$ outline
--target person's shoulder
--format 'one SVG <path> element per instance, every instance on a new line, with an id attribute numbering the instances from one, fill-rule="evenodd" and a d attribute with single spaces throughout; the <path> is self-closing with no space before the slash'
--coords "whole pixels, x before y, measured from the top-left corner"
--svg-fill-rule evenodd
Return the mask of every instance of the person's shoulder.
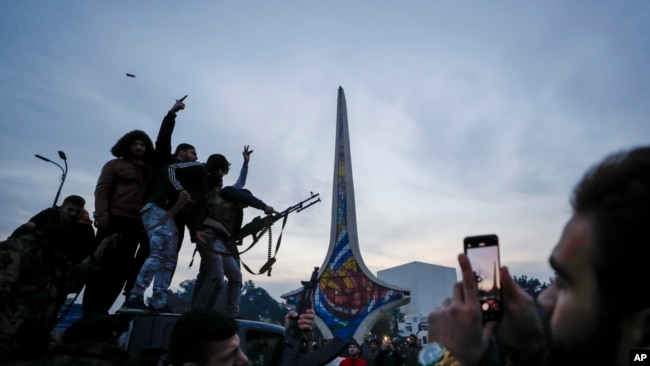
<path id="1" fill-rule="evenodd" d="M 192 161 L 194 162 L 175 162 L 171 164 L 170 165 L 170 166 L 179 168 L 196 167 L 201 167 L 205 168 L 205 164 L 201 162 L 197 161 Z"/>
<path id="2" fill-rule="evenodd" d="M 32 223 L 28 223 L 22 225 L 18 228 L 4 241 L 0 243 L 0 248 L 3 253 L 33 253 L 40 250 L 40 242 L 41 236 L 40 232 L 36 230 L 36 226 Z"/>
<path id="3" fill-rule="evenodd" d="M 105 163 L 104 166 L 110 166 L 118 164 L 123 164 L 129 162 L 125 159 L 121 158 L 112 158 Z"/>
<path id="4" fill-rule="evenodd" d="M 225 187 L 224 187 L 219 190 L 219 194 L 224 195 L 224 194 L 226 195 L 234 193 L 241 191 L 235 187 L 231 186 L 227 186 Z"/>
<path id="5" fill-rule="evenodd" d="M 36 220 L 43 219 L 56 214 L 60 211 L 59 210 L 58 206 L 56 207 L 50 207 L 42 210 L 35 215 L 29 221 L 37 224 L 39 224 L 33 220 Z"/>
<path id="6" fill-rule="evenodd" d="M 233 186 L 228 186 L 221 188 L 218 192 L 218 194 L 223 198 L 230 201 L 235 201 L 237 202 L 243 200 L 241 199 L 246 199 L 242 190 L 237 188 Z"/>
<path id="7" fill-rule="evenodd" d="M 117 170 L 127 168 L 134 166 L 134 163 L 126 159 L 120 158 L 116 158 L 110 160 L 105 163 L 102 170 L 105 171 Z"/>

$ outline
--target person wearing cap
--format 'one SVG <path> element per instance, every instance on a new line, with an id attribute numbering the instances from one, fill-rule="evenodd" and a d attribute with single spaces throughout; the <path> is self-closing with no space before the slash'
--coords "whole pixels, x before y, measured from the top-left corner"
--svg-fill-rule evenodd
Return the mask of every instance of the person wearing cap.
<path id="1" fill-rule="evenodd" d="M 239 314 L 239 301 L 242 282 L 242 277 L 238 253 L 232 239 L 241 228 L 243 220 L 243 209 L 249 206 L 262 210 L 267 214 L 272 214 L 274 209 L 256 197 L 248 190 L 235 185 L 222 188 L 222 181 L 223 173 L 227 173 L 225 157 L 212 155 L 208 160 L 207 166 L 215 173 L 211 173 L 210 189 L 204 217 L 202 221 L 200 230 L 196 232 L 197 242 L 197 250 L 202 258 L 192 298 L 192 308 L 214 308 L 223 284 L 224 276 L 228 278 L 227 298 L 225 311 L 230 315 L 236 318 Z"/>
<path id="2" fill-rule="evenodd" d="M 360 348 L 358 343 L 354 339 L 349 343 L 348 350 L 348 356 L 339 362 L 339 366 L 366 366 L 367 362 L 362 358 L 360 356 Z"/>

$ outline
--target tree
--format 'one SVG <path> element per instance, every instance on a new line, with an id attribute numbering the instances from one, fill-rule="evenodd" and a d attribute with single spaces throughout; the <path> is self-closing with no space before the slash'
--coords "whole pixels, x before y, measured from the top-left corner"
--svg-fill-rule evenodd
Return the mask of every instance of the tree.
<path id="1" fill-rule="evenodd" d="M 175 291 L 167 290 L 168 299 L 167 302 L 168 306 L 175 312 L 180 313 L 184 313 L 191 310 L 191 297 L 195 284 L 196 280 L 192 279 L 190 280 L 185 280 L 179 284 L 180 290 Z"/>
<path id="2" fill-rule="evenodd" d="M 381 315 L 373 325 L 371 329 L 371 333 L 375 334 L 377 337 L 390 336 L 394 335 L 393 328 L 393 323 L 394 319 L 390 313 L 386 312 Z M 381 342 L 380 338 L 377 339 Z"/>
<path id="3" fill-rule="evenodd" d="M 543 282 L 543 283 L 539 281 L 539 279 L 523 275 L 521 276 L 513 276 L 513 278 L 522 289 L 534 298 L 538 298 L 536 297 L 553 282 L 550 278 L 549 283 Z"/>
<path id="4" fill-rule="evenodd" d="M 262 288 L 257 288 L 252 280 L 247 280 L 242 287 L 240 301 L 240 317 L 245 319 L 268 322 L 283 325 L 287 309 L 281 304 L 276 301 Z M 180 289 L 175 291 L 168 290 L 168 304 L 172 311 L 179 313 L 184 313 L 191 310 L 191 298 L 194 288 L 196 279 L 182 281 L 179 285 Z M 226 279 L 218 298 L 216 308 L 225 309 L 226 305 L 225 293 L 228 283 Z"/>
<path id="5" fill-rule="evenodd" d="M 272 298 L 264 288 L 257 288 L 251 279 L 244 283 L 240 300 L 240 317 L 247 319 L 268 322 L 283 325 L 285 316 L 287 312 L 286 308 Z"/>

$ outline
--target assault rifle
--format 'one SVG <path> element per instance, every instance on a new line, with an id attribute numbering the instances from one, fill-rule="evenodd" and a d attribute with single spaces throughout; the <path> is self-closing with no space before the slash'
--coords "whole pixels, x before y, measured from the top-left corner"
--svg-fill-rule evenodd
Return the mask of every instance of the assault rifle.
<path id="1" fill-rule="evenodd" d="M 258 273 L 254 273 L 242 260 L 241 265 L 250 273 L 254 275 L 265 273 L 269 276 L 271 275 L 271 267 L 276 262 L 275 255 L 278 252 L 282 236 L 282 232 L 286 224 L 289 213 L 294 212 L 299 212 L 321 201 L 318 193 L 310 192 L 310 197 L 288 208 L 280 213 L 276 212 L 272 215 L 262 218 L 260 216 L 256 217 L 249 223 L 243 227 L 233 236 L 233 240 L 237 245 L 241 245 L 245 237 L 252 236 L 254 241 L 244 250 L 237 254 L 243 254 L 253 247 L 266 232 L 268 229 L 269 235 L 268 255 L 267 262 L 261 268 Z M 281 219 L 283 219 L 282 228 L 276 244 L 275 254 L 272 257 L 272 248 L 271 225 Z"/>
<path id="2" fill-rule="evenodd" d="M 241 241 L 247 236 L 251 235 L 256 243 L 262 235 L 263 235 L 267 228 L 277 221 L 284 218 L 285 222 L 290 212 L 299 212 L 321 201 L 319 197 L 319 193 L 310 192 L 310 197 L 288 208 L 281 212 L 276 212 L 272 215 L 262 218 L 258 216 L 239 230 L 239 232 L 232 238 L 238 243 L 236 244 L 241 245 Z"/>
<path id="3" fill-rule="evenodd" d="M 279 366 L 306 366 L 323 365 L 331 361 L 345 349 L 348 343 L 337 337 L 334 338 L 324 346 L 315 351 L 301 354 L 301 348 L 303 331 L 299 329 L 298 322 L 298 318 L 292 318 L 285 333 L 284 347 L 281 360 Z M 298 297 L 298 302 L 295 309 L 299 316 L 312 307 L 312 299 L 314 291 L 318 284 L 318 273 L 319 267 L 315 267 L 313 272 L 309 281 L 301 281 L 303 288 Z"/>

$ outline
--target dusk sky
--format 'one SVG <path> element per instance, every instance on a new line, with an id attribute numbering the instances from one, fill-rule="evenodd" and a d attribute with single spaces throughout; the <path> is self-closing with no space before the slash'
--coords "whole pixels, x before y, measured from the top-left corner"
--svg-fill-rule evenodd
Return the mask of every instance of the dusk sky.
<path id="1" fill-rule="evenodd" d="M 414 261 L 454 267 L 465 236 L 495 233 L 500 239 L 501 264 L 509 266 L 512 274 L 534 276 L 545 282 L 553 274 L 546 261 L 571 213 L 569 194 L 586 169 L 610 153 L 649 143 L 650 129 L 650 4 L 646 1 L 546 1 L 542 2 L 428 1 L 195 1 L 189 2 L 133 1 L 23 1 L 3 1 L 0 16 L 0 185 L 0 240 L 41 210 L 51 205 L 62 175 L 58 167 L 35 158 L 35 153 L 61 163 L 56 151 L 65 151 L 70 169 L 61 195 L 79 194 L 86 198 L 88 211 L 94 211 L 94 188 L 102 165 L 112 158 L 108 149 L 126 132 L 142 128 L 154 141 L 162 119 L 177 98 L 187 94 L 186 109 L 178 115 L 172 146 L 185 141 L 196 146 L 201 162 L 213 153 L 225 154 L 234 166 L 224 183 L 235 183 L 244 144 L 254 149 L 246 188 L 279 211 L 317 191 L 324 201 L 289 218 L 272 276 L 244 276 L 276 297 L 297 288 L 326 257 L 330 237 L 337 88 L 343 86 L 347 100 L 360 249 L 366 266 L 373 272 Z M 198 265 L 188 268 L 194 245 L 185 241 L 172 287 L 197 275 Z M 256 270 L 266 261 L 266 245 L 262 243 L 243 256 L 243 261 Z M 262 213 L 248 208 L 249 219 Z"/>

